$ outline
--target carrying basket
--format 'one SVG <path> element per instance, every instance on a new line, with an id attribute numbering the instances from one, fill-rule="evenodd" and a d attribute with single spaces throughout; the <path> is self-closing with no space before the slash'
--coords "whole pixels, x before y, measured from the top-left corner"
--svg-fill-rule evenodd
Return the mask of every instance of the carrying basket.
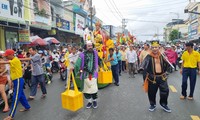
<path id="1" fill-rule="evenodd" d="M 64 109 L 69 110 L 74 112 L 82 108 L 83 106 L 83 93 L 78 91 L 78 90 L 75 80 L 73 72 L 70 72 L 70 76 L 68 77 L 67 86 L 67 90 L 65 92 L 61 93 L 61 97 L 62 107 Z M 70 87 L 70 77 L 72 74 L 72 79 L 74 86 L 74 90 L 71 90 Z"/>

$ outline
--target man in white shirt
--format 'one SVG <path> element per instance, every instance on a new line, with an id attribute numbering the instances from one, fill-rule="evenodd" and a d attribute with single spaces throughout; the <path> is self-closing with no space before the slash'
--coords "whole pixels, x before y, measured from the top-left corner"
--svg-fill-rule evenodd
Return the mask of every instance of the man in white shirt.
<path id="1" fill-rule="evenodd" d="M 68 67 L 67 68 L 67 75 L 68 79 L 66 80 L 66 88 L 67 86 L 67 85 L 68 81 L 67 83 L 68 80 L 71 76 L 68 75 L 70 75 L 70 71 L 74 69 L 74 66 L 78 58 L 77 52 L 75 47 L 72 47 L 71 50 L 71 52 L 68 57 L 69 61 L 70 62 Z"/>
<path id="2" fill-rule="evenodd" d="M 128 66 L 129 72 L 129 76 L 130 74 L 129 78 L 134 77 L 135 73 L 135 69 L 137 60 L 137 54 L 135 50 L 133 50 L 133 45 L 130 46 L 130 51 L 129 49 L 126 53 L 126 62 Z"/>

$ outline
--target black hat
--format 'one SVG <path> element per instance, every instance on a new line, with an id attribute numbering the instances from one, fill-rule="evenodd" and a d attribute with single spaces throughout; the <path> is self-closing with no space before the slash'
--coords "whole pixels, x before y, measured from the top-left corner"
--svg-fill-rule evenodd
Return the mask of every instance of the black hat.
<path id="1" fill-rule="evenodd" d="M 195 45 L 191 42 L 189 42 L 184 45 L 192 47 Z"/>
<path id="2" fill-rule="evenodd" d="M 151 46 L 159 46 L 160 45 L 158 40 L 155 40 L 151 41 Z"/>

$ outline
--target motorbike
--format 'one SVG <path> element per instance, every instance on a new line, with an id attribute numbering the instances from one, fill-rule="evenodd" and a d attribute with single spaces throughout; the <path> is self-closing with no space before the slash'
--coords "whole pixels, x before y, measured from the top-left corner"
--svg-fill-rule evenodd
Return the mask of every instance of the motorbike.
<path id="1" fill-rule="evenodd" d="M 48 84 L 52 83 L 52 80 L 53 76 L 51 72 L 50 74 L 50 72 L 46 66 L 44 64 L 43 68 L 45 77 L 45 83 Z"/>
<path id="2" fill-rule="evenodd" d="M 182 65 L 182 64 L 183 60 L 182 62 L 181 57 L 182 53 L 178 53 L 177 64 L 179 68 L 180 69 Z"/>
<path id="3" fill-rule="evenodd" d="M 55 61 L 52 61 L 51 65 L 51 69 L 52 73 L 57 73 L 59 70 L 59 63 Z"/>
<path id="4" fill-rule="evenodd" d="M 29 66 L 26 68 L 25 69 L 23 77 L 25 81 L 25 85 L 26 83 L 30 88 L 31 86 L 31 67 Z"/>
<path id="5" fill-rule="evenodd" d="M 66 61 L 64 60 L 60 60 L 60 79 L 64 81 L 67 79 L 67 69 L 64 63 Z"/>

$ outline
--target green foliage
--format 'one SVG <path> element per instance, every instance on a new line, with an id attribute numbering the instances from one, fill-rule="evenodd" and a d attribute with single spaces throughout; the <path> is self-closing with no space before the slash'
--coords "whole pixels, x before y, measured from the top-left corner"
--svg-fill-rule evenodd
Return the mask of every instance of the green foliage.
<path id="1" fill-rule="evenodd" d="M 49 16 L 46 12 L 46 10 L 44 9 L 39 10 L 38 6 L 37 8 L 36 6 L 34 10 L 36 12 L 34 13 L 40 16 L 48 18 Z"/>
<path id="2" fill-rule="evenodd" d="M 179 39 L 179 31 L 174 29 L 174 31 L 173 29 L 169 35 L 170 42 L 171 41 L 172 41 L 176 39 Z"/>

